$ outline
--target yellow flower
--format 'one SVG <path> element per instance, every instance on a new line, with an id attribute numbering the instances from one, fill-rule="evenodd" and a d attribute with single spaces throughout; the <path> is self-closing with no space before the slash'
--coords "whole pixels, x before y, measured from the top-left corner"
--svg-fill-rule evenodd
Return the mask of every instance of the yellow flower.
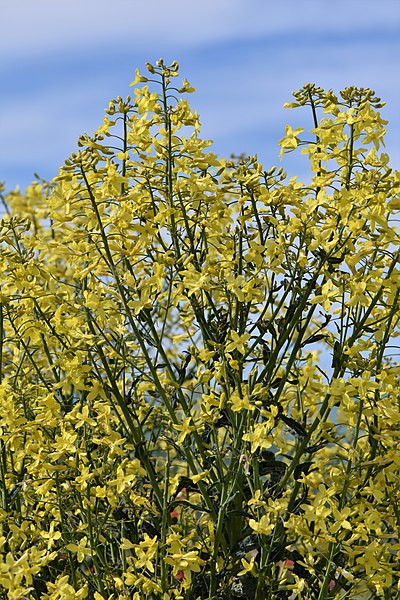
<path id="1" fill-rule="evenodd" d="M 205 561 L 199 557 L 197 550 L 193 550 L 185 553 L 175 553 L 171 555 L 167 555 L 165 558 L 165 562 L 173 567 L 173 573 L 175 577 L 179 570 L 183 572 L 186 585 L 190 585 L 191 582 L 192 572 L 200 572 L 201 568 L 205 563 Z"/>
<path id="2" fill-rule="evenodd" d="M 273 410 L 275 413 L 275 417 L 278 412 L 277 407 L 271 406 L 271 413 L 272 420 L 263 423 L 259 423 L 255 424 L 251 431 L 243 435 L 243 440 L 251 443 L 251 453 L 254 454 L 258 448 L 263 448 L 267 449 L 271 447 L 273 443 L 273 437 L 269 433 L 274 423 L 274 416 L 272 413 Z"/>
<path id="3" fill-rule="evenodd" d="M 141 75 L 139 69 L 136 69 L 135 74 L 135 79 L 129 84 L 131 87 L 136 85 L 137 83 L 142 82 L 146 82 L 149 80 L 146 77 Z"/>
<path id="4" fill-rule="evenodd" d="M 135 473 L 126 473 L 120 464 L 117 468 L 117 477 L 109 482 L 109 486 L 115 486 L 118 494 L 122 494 L 127 487 L 130 487 L 132 481 L 136 479 Z"/>
<path id="5" fill-rule="evenodd" d="M 274 524 L 270 522 L 269 515 L 263 515 L 259 521 L 252 519 L 249 520 L 249 525 L 256 533 L 264 535 L 268 535 L 272 532 L 274 528 Z"/>
<path id="6" fill-rule="evenodd" d="M 187 435 L 196 430 L 195 424 L 194 426 L 193 424 L 192 417 L 188 416 L 190 417 L 185 418 L 182 424 L 173 424 L 174 429 L 175 429 L 181 432 L 180 433 L 177 439 L 177 443 L 180 444 L 184 441 Z"/>
<path id="7" fill-rule="evenodd" d="M 290 125 L 286 125 L 285 130 L 286 134 L 283 138 L 279 140 L 279 145 L 281 146 L 280 157 L 282 157 L 285 149 L 291 150 L 297 148 L 299 141 L 297 137 L 305 129 L 301 128 L 297 128 L 294 131 Z"/>
<path id="8" fill-rule="evenodd" d="M 247 575 L 245 574 L 250 573 L 254 576 L 258 575 L 257 574 L 254 564 L 255 560 L 255 556 L 252 556 L 249 563 L 248 561 L 247 563 L 246 559 L 242 558 L 241 562 L 243 566 L 244 567 L 242 571 L 238 572 L 237 576 Z"/>
<path id="9" fill-rule="evenodd" d="M 226 345 L 225 350 L 227 353 L 232 351 L 237 350 L 243 355 L 246 351 L 246 345 L 251 336 L 247 333 L 240 335 L 236 331 L 231 331 L 231 342 Z"/>
<path id="10" fill-rule="evenodd" d="M 138 569 L 144 568 L 148 569 L 152 573 L 154 573 L 154 566 L 153 562 L 158 550 L 158 545 L 157 536 L 150 538 L 145 532 L 143 541 L 139 542 L 139 544 L 129 547 L 134 547 L 137 558 L 135 561 L 135 568 Z M 129 545 L 128 540 L 125 539 L 123 547 L 126 549 Z"/>
<path id="11" fill-rule="evenodd" d="M 254 410 L 254 405 L 250 401 L 249 396 L 244 389 L 241 395 L 236 390 L 230 394 L 229 399 L 231 406 L 232 411 L 237 412 L 244 410 Z"/>
<path id="12" fill-rule="evenodd" d="M 79 563 L 83 562 L 85 556 L 92 556 L 96 552 L 90 548 L 86 546 L 87 541 L 88 541 L 85 535 L 80 541 L 78 545 L 77 544 L 71 543 L 66 546 L 66 549 L 77 554 L 77 559 Z"/>

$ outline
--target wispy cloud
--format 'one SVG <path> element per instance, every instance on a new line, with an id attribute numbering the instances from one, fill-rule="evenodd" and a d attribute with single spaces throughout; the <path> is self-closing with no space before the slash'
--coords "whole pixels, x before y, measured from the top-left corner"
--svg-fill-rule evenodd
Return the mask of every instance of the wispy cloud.
<path id="1" fill-rule="evenodd" d="M 180 60 L 183 75 L 188 77 L 199 90 L 191 100 L 200 113 L 204 137 L 216 139 L 216 149 L 223 154 L 244 151 L 260 154 L 263 160 L 274 162 L 278 154 L 277 143 L 286 121 L 300 120 L 305 124 L 308 118 L 300 111 L 291 114 L 281 108 L 284 101 L 289 101 L 291 92 L 307 81 L 337 90 L 349 85 L 373 87 L 389 103 L 384 115 L 392 121 L 388 137 L 388 149 L 396 165 L 400 163 L 397 141 L 400 124 L 400 78 L 397 58 L 400 54 L 400 2 L 396 0 L 337 0 L 333 6 L 319 0 L 283 0 L 279 3 L 262 0 L 205 0 L 201 3 L 181 0 L 138 2 L 131 0 L 114 0 L 112 4 L 103 0 L 37 0 L 25 3 L 23 12 L 14 4 L 6 2 L 0 10 L 5 27 L 0 38 L 0 50 L 4 60 L 0 72 L 5 93 L 0 98 L 0 179 L 25 185 L 36 171 L 48 178 L 56 174 L 57 168 L 74 148 L 78 135 L 84 131 L 93 131 L 102 120 L 102 111 L 112 96 L 129 94 L 128 84 L 135 68 L 162 55 Z"/>
<path id="2" fill-rule="evenodd" d="M 284 32 L 302 33 L 306 35 L 333 32 L 347 32 L 353 34 L 364 29 L 392 28 L 400 23 L 400 8 L 397 0 L 338 0 L 332 5 L 320 0 L 282 0 L 278 2 L 263 0 L 198 0 L 154 0 L 147 2 L 131 0 L 70 0 L 37 0 L 22 4 L 7 2 L 0 8 L 3 26 L 0 38 L 0 53 L 15 58 L 43 54 L 51 50 L 76 52 L 93 44 L 107 54 L 110 44 L 124 40 L 134 49 L 145 44 L 151 46 L 155 40 L 167 47 L 185 47 L 230 40 L 247 39 L 254 36 L 277 34 Z"/>

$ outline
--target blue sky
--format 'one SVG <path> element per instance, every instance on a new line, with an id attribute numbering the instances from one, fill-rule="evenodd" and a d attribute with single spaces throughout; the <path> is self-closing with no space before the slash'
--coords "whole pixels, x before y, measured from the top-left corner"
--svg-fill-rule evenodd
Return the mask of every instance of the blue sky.
<path id="1" fill-rule="evenodd" d="M 3 4 L 0 13 L 3 26 L 0 40 L 2 92 L 0 96 L 0 177 L 11 190 L 18 184 L 23 188 L 32 181 L 34 172 L 47 179 L 56 175 L 59 167 L 75 148 L 78 136 L 85 131 L 91 134 L 102 121 L 104 109 L 112 97 L 129 95 L 135 69 L 164 56 L 166 61 L 179 60 L 181 72 L 198 91 L 188 99 L 201 116 L 202 137 L 214 140 L 214 151 L 227 157 L 232 153 L 256 153 L 266 169 L 279 163 L 278 139 L 283 135 L 286 122 L 306 128 L 313 126 L 307 110 L 288 111 L 282 108 L 283 103 L 291 100 L 291 92 L 310 82 L 337 91 L 349 85 L 371 87 L 388 104 L 382 112 L 388 120 L 387 150 L 395 168 L 400 168 L 400 0 L 201 0 L 154 0 L 146 2 L 133 0 L 22 0 Z M 307 178 L 306 164 L 299 157 L 284 162 L 291 175 Z"/>

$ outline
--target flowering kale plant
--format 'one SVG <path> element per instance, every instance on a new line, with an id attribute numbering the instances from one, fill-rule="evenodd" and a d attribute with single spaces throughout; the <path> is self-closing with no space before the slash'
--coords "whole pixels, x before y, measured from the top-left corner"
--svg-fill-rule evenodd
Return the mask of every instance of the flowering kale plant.
<path id="1" fill-rule="evenodd" d="M 381 152 L 386 124 L 378 112 L 383 105 L 370 89 L 347 88 L 338 95 L 309 84 L 296 93 L 289 108 L 308 107 L 309 133 L 287 126 L 280 153 L 300 151 L 309 159 L 310 179 L 306 185 L 277 168 L 265 169 L 254 156 L 219 159 L 201 137 L 198 115 L 187 103 L 186 94 L 194 91 L 187 80 L 177 85 L 178 63 L 167 66 L 160 60 L 144 75 L 136 71 L 133 97 L 111 101 L 97 133 L 79 138 L 79 150 L 70 157 L 50 184 L 38 180 L 24 192 L 2 192 L 0 324 L 0 594 L 8 599 L 210 599 L 302 600 L 400 598 L 399 532 L 400 528 L 400 372 L 396 340 L 399 334 L 399 245 L 400 173 L 390 168 L 388 155 Z"/>

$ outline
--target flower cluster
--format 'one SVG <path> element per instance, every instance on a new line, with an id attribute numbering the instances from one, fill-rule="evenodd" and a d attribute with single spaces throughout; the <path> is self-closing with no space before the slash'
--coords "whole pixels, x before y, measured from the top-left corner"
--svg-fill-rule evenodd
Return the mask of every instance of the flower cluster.
<path id="1" fill-rule="evenodd" d="M 310 159 L 311 179 L 306 185 L 275 167 L 265 170 L 254 155 L 220 159 L 200 136 L 199 118 L 184 96 L 194 91 L 187 80 L 177 86 L 178 63 L 167 66 L 161 59 L 144 75 L 136 70 L 133 97 L 111 100 L 102 124 L 92 137 L 85 134 L 52 183 L 36 182 L 24 192 L 2 193 L 0 324 L 0 584 L 2 598 L 59 600 L 68 598 L 253 599 L 305 599 L 394 597 L 399 587 L 400 368 L 396 359 L 400 312 L 399 232 L 395 222 L 400 208 L 400 175 L 381 151 L 386 125 L 379 113 L 382 103 L 370 89 L 348 88 L 338 95 L 309 84 L 296 93 L 291 107 L 306 106 L 310 108 L 312 141 L 301 138 L 305 129 L 287 126 L 280 153 L 300 150 Z"/>

